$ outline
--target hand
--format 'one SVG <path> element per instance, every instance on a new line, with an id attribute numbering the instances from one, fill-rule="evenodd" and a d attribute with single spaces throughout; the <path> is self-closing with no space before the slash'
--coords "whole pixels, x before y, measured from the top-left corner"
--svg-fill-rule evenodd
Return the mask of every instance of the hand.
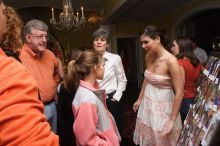
<path id="1" fill-rule="evenodd" d="M 170 132 L 172 129 L 174 124 L 174 120 L 169 119 L 167 122 L 165 122 L 164 126 L 163 124 L 162 132 L 162 136 L 164 136 L 169 133 L 170 133 Z"/>
<path id="2" fill-rule="evenodd" d="M 54 97 L 55 103 L 59 104 L 58 103 L 58 96 L 59 95 L 55 94 L 55 99 Z"/>
<path id="3" fill-rule="evenodd" d="M 139 107 L 141 103 L 141 99 L 139 99 L 133 104 L 133 109 L 135 113 Z"/>

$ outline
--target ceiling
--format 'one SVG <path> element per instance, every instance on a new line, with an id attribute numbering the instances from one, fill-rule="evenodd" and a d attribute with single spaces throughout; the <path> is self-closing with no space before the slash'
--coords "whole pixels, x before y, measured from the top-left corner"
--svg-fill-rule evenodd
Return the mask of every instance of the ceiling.
<path id="1" fill-rule="evenodd" d="M 80 6 L 84 6 L 84 8 L 87 12 L 87 13 L 91 12 L 95 12 L 100 16 L 104 17 L 104 23 L 108 24 L 117 23 L 141 22 L 145 22 L 149 21 L 149 20 L 162 15 L 166 13 L 169 13 L 182 6 L 193 1 L 194 0 L 138 0 L 118 0 L 118 4 L 114 5 L 112 4 L 111 12 L 106 12 L 110 9 L 106 9 L 106 5 L 110 5 L 107 3 L 116 3 L 117 0 L 72 0 L 72 4 L 75 10 L 80 10 Z M 19 10 L 21 9 L 35 7 L 40 7 L 49 8 L 53 7 L 59 9 L 63 8 L 62 7 L 62 0 L 10 0 L 6 0 L 3 2 L 7 5 L 12 6 Z M 107 15 L 105 14 L 108 13 Z"/>
<path id="2" fill-rule="evenodd" d="M 146 22 L 155 17 L 161 16 L 162 15 L 166 13 L 169 13 L 188 3 L 192 1 L 193 0 L 127 0 L 114 14 L 107 19 L 107 22 L 115 23 L 122 22 Z"/>

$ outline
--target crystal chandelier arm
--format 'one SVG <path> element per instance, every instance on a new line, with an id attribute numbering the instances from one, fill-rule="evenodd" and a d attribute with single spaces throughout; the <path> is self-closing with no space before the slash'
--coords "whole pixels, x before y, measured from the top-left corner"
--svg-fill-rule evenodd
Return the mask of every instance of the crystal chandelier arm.
<path id="1" fill-rule="evenodd" d="M 82 31 L 85 26 L 86 20 L 85 16 L 84 15 L 84 10 L 82 6 L 81 9 L 81 18 L 78 11 L 75 16 L 74 14 L 71 2 L 70 0 L 63 0 L 63 11 L 60 13 L 59 17 L 59 21 L 57 22 L 54 16 L 54 10 L 53 8 L 51 9 L 52 13 L 52 19 L 51 17 L 50 22 L 53 26 L 55 28 L 59 30 L 67 30 L 73 32 L 78 31 Z"/>
<path id="2" fill-rule="evenodd" d="M 54 13 L 54 9 L 53 6 L 51 10 L 52 12 L 52 20 L 55 20 Z"/>

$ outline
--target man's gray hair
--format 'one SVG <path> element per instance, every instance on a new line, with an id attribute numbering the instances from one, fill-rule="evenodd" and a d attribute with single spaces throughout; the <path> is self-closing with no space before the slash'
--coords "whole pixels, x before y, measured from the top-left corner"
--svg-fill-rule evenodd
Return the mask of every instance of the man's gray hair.
<path id="1" fill-rule="evenodd" d="M 33 19 L 29 21 L 25 24 L 23 31 L 24 37 L 26 34 L 30 34 L 32 29 L 42 30 L 43 31 L 47 31 L 48 29 L 48 28 L 47 24 L 40 20 L 34 19 Z"/>

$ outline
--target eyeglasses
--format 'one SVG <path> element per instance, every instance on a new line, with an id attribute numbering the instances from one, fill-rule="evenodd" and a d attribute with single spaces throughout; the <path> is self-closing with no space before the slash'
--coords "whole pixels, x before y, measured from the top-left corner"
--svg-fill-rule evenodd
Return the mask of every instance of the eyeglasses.
<path id="1" fill-rule="evenodd" d="M 44 37 L 47 41 L 48 37 L 47 35 L 40 35 L 28 34 L 31 36 L 35 37 L 35 38 L 40 40 L 41 38 L 41 41 Z"/>

